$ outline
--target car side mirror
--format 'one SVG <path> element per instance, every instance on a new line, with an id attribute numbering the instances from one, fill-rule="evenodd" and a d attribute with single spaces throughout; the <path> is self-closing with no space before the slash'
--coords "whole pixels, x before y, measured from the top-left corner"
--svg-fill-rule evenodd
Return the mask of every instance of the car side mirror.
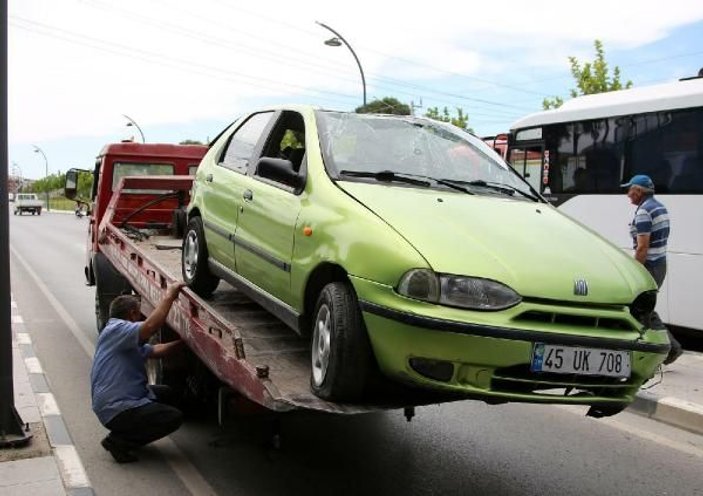
<path id="1" fill-rule="evenodd" d="M 71 169 L 66 172 L 65 179 L 64 196 L 69 199 L 73 199 L 77 196 L 78 175 L 78 171 L 74 169 Z"/>
<path id="2" fill-rule="evenodd" d="M 261 157 L 257 163 L 256 172 L 259 176 L 276 182 L 284 184 L 295 189 L 299 189 L 302 185 L 302 179 L 295 170 L 291 161 L 286 159 L 267 157 Z"/>

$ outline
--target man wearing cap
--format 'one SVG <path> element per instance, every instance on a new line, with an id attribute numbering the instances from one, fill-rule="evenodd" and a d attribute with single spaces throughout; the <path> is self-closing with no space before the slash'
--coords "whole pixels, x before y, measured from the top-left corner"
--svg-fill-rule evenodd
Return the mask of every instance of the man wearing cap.
<path id="1" fill-rule="evenodd" d="M 628 188 L 627 195 L 632 204 L 636 206 L 634 217 L 629 229 L 633 240 L 634 255 L 637 260 L 644 265 L 654 279 L 658 287 L 661 287 L 666 275 L 667 267 L 666 259 L 667 243 L 670 230 L 669 216 L 666 207 L 660 202 L 654 198 L 655 185 L 649 176 L 640 174 L 632 177 L 630 181 L 621 186 Z M 676 360 L 683 352 L 681 345 L 669 331 L 669 337 L 671 344 L 671 349 L 664 363 L 669 364 Z M 664 325 L 656 312 L 653 312 L 652 326 L 660 328 Z"/>

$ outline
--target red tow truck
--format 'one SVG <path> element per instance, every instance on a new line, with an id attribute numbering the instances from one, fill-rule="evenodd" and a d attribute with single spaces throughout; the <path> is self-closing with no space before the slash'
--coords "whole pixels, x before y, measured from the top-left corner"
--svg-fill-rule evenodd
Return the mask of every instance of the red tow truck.
<path id="1" fill-rule="evenodd" d="M 310 390 L 310 343 L 235 288 L 222 281 L 212 297 L 206 300 L 185 287 L 169 313 L 166 327 L 159 337 L 166 342 L 180 335 L 190 349 L 186 356 L 169 361 L 163 360 L 152 370 L 153 381 L 173 385 L 190 397 L 217 397 L 220 414 L 233 405 L 251 411 L 251 406 L 281 412 L 300 409 L 349 414 L 382 409 L 404 409 L 409 421 L 414 414 L 414 406 L 461 399 L 453 396 L 379 385 L 379 392 L 366 403 L 350 405 L 329 402 L 316 397 Z M 115 296 L 132 292 L 141 296 L 143 314 L 148 314 L 160 300 L 169 284 L 181 279 L 181 249 L 185 214 L 194 174 L 200 159 L 207 150 L 206 146 L 122 143 L 106 145 L 97 158 L 94 171 L 85 273 L 88 285 L 96 286 L 96 317 L 98 332 L 107 321 L 109 304 Z M 80 169 L 72 169 L 66 173 L 66 197 L 75 198 Z"/>

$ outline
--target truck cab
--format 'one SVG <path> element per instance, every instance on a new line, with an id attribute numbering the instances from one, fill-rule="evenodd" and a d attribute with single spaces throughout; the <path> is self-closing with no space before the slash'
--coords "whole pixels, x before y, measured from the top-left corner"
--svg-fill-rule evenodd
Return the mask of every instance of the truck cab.
<path id="1" fill-rule="evenodd" d="M 114 269 L 101 258 L 98 236 L 99 228 L 114 192 L 122 178 L 128 176 L 193 176 L 208 147 L 203 145 L 147 144 L 128 142 L 106 144 L 96 158 L 93 170 L 70 169 L 66 175 L 65 196 L 78 202 L 88 204 L 90 213 L 87 242 L 85 271 L 86 283 L 90 286 L 97 285 L 101 286 L 96 293 L 96 307 L 101 299 L 101 306 L 105 307 L 113 297 L 121 293 L 120 278 L 115 277 Z M 130 216 L 130 223 L 147 227 L 162 228 L 167 225 L 176 227 L 179 223 L 180 206 L 184 208 L 188 199 L 175 197 L 163 199 L 157 197 L 168 195 L 170 191 L 136 190 L 127 190 L 129 201 L 122 204 L 118 217 Z M 78 178 L 80 173 L 92 173 L 93 178 L 90 199 L 80 199 L 78 193 Z M 138 209 L 155 200 L 148 213 Z"/>

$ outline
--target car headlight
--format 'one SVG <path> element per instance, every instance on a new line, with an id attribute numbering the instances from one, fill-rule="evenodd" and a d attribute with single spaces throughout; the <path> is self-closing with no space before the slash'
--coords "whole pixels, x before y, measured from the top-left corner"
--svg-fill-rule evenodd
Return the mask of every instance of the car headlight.
<path id="1" fill-rule="evenodd" d="M 501 310 L 516 305 L 521 301 L 521 297 L 514 290 L 503 284 L 489 279 L 443 274 L 438 274 L 428 269 L 413 269 L 404 274 L 398 285 L 397 292 L 405 296 L 443 305 L 478 310 Z"/>

